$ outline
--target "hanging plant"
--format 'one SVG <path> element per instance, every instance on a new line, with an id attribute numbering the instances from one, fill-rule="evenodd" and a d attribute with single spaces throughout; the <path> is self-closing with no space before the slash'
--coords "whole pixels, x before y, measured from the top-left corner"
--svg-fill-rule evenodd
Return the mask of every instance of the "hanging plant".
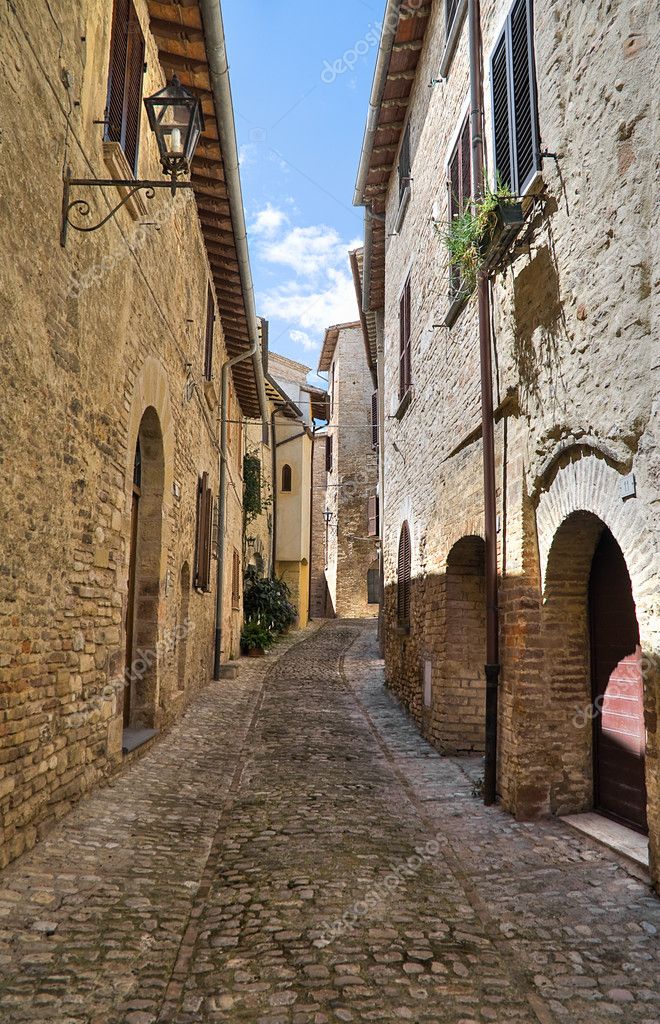
<path id="1" fill-rule="evenodd" d="M 489 250 L 501 227 L 507 225 L 509 212 L 514 215 L 516 227 L 522 220 L 522 213 L 519 202 L 507 186 L 498 181 L 496 188 L 492 191 L 487 184 L 483 196 L 468 206 L 462 214 L 454 218 L 443 239 L 449 254 L 450 265 L 459 268 L 461 276 L 461 289 L 459 295 L 467 297 L 474 289 L 480 272 L 483 267 Z"/>

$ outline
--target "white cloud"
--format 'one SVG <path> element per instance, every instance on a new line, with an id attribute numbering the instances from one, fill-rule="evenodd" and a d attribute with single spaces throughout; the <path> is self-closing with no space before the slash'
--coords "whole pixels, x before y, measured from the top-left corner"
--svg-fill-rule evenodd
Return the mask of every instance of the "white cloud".
<path id="1" fill-rule="evenodd" d="M 290 337 L 293 342 L 302 346 L 304 350 L 310 352 L 320 350 L 320 343 L 310 337 L 308 333 L 300 330 L 291 330 L 289 333 Z"/>
<path id="2" fill-rule="evenodd" d="M 352 276 L 349 272 L 329 267 L 322 279 L 315 287 L 295 280 L 262 295 L 260 305 L 266 317 L 276 317 L 294 324 L 304 331 L 324 332 L 328 326 L 340 323 L 357 321 L 359 315 Z"/>
<path id="3" fill-rule="evenodd" d="M 271 236 L 275 234 L 288 220 L 287 215 L 281 210 L 267 203 L 266 207 L 258 212 L 251 226 L 251 230 L 253 234 Z"/>
<path id="4" fill-rule="evenodd" d="M 257 147 L 253 144 L 244 144 L 239 147 L 239 164 L 241 168 L 245 168 L 257 162 L 256 158 L 257 156 Z"/>
<path id="5" fill-rule="evenodd" d="M 313 276 L 325 271 L 329 268 L 335 267 L 347 258 L 348 247 L 342 242 L 337 230 L 321 225 L 306 227 L 294 227 L 285 236 L 263 245 L 260 255 L 268 262 L 291 267 L 298 275 Z"/>

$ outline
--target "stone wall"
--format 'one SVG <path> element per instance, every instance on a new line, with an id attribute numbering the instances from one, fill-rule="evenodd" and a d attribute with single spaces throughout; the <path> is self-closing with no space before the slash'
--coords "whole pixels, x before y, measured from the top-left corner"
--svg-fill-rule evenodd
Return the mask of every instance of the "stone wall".
<path id="1" fill-rule="evenodd" d="M 334 379 L 334 397 L 328 434 L 333 440 L 333 465 L 327 479 L 328 506 L 334 514 L 328 532 L 328 586 L 336 614 L 341 617 L 377 617 L 379 604 L 368 602 L 367 580 L 369 569 L 379 560 L 376 539 L 368 535 L 368 499 L 377 489 L 377 457 L 372 448 L 371 419 L 371 397 L 374 389 L 366 358 L 362 328 L 357 324 L 339 329 L 330 379 Z"/>
<path id="2" fill-rule="evenodd" d="M 607 525 L 621 545 L 630 572 L 645 656 L 648 804 L 654 877 L 659 879 L 660 805 L 657 740 L 658 688 L 658 520 L 659 483 L 652 332 L 652 121 L 646 85 L 653 73 L 651 40 L 657 20 L 652 3 L 558 5 L 547 0 L 534 4 L 541 147 L 558 156 L 544 161 L 538 206 L 526 247 L 493 286 L 498 536 L 501 620 L 500 749 L 498 787 L 504 805 L 520 817 L 585 809 L 593 800 L 590 741 L 584 728 L 573 726 L 577 711 L 590 701 L 586 590 L 595 534 Z M 388 682 L 439 749 L 479 749 L 479 727 L 473 713 L 483 698 L 476 670 L 484 647 L 482 626 L 468 615 L 477 591 L 451 587 L 450 551 L 465 538 L 483 537 L 483 495 L 477 310 L 472 297 L 449 328 L 440 327 L 450 307 L 448 266 L 441 235 L 430 222 L 434 201 L 447 222 L 446 166 L 469 104 L 468 38 L 465 20 L 446 79 L 432 88 L 445 46 L 444 4 L 435 3 L 409 106 L 413 163 L 411 199 L 398 234 L 393 234 L 400 199 L 395 173 L 388 192 L 384 372 L 385 427 L 384 474 L 385 647 Z M 398 419 L 399 301 L 408 274 L 412 283 L 412 402 Z M 411 525 L 413 578 L 411 628 L 407 635 L 396 627 L 397 546 L 403 521 Z M 511 4 L 495 0 L 482 4 L 486 89 L 485 138 L 487 162 L 493 163 L 488 61 Z M 566 543 L 552 579 L 546 574 L 550 550 L 560 532 Z M 462 681 L 470 693 L 469 714 L 451 702 Z M 557 587 L 571 599 L 554 618 L 552 595 Z M 432 676 L 432 707 L 423 707 L 424 671 Z M 622 479 L 635 474 L 636 496 L 622 499 Z M 584 532 L 561 527 L 575 513 L 584 513 Z M 471 652 L 469 669 L 457 654 L 456 645 Z"/>
<path id="3" fill-rule="evenodd" d="M 134 455 L 142 424 L 146 463 L 163 469 L 153 490 L 152 526 L 161 528 L 160 548 L 149 556 L 154 585 L 137 609 L 138 628 L 148 615 L 156 651 L 142 651 L 149 680 L 149 719 L 160 730 L 181 714 L 192 693 L 209 679 L 213 656 L 214 596 L 193 590 L 197 483 L 204 471 L 217 494 L 217 395 L 202 386 L 208 264 L 192 195 L 160 192 L 136 221 L 127 208 L 95 234 L 69 233 L 66 249 L 59 246 L 63 167 L 70 166 L 74 175 L 107 177 L 100 126 L 106 99 L 111 3 L 54 1 L 49 5 L 19 1 L 0 9 L 0 107 L 0 221 L 3 239 L 0 279 L 0 434 L 2 557 L 0 604 L 0 865 L 25 850 L 90 787 L 113 771 L 122 761 L 122 703 Z M 229 551 L 242 545 L 240 454 L 232 459 L 226 538 Z M 136 5 L 147 42 L 145 96 L 164 85 L 143 1 Z M 161 170 L 143 111 L 138 176 L 159 179 Z M 226 579 L 225 658 L 236 651 L 241 615 L 231 609 L 231 575 Z M 101 219 L 118 196 L 81 193 L 91 200 L 93 219 Z M 215 380 L 225 355 L 220 319 L 215 336 Z M 229 416 L 241 415 L 235 400 Z"/>
<path id="4" fill-rule="evenodd" d="M 327 541 L 324 514 L 327 504 L 326 442 L 327 433 L 324 429 L 316 433 L 314 438 L 312 520 L 311 581 L 311 615 L 313 619 L 334 617 L 334 607 L 331 601 L 326 576 L 326 550 Z"/>

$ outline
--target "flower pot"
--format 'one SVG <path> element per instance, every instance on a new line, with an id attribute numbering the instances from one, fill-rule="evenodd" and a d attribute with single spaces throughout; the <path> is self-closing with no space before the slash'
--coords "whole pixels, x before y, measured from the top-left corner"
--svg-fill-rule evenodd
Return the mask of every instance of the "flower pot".
<path id="1" fill-rule="evenodd" d="M 248 650 L 247 655 L 250 658 L 259 658 L 264 657 L 266 652 L 263 648 L 253 648 Z"/>
<path id="2" fill-rule="evenodd" d="M 501 264 L 524 224 L 525 220 L 521 202 L 513 202 L 511 203 L 500 203 L 495 211 L 496 222 L 491 233 L 482 240 L 480 249 L 483 260 L 481 269 L 487 271 L 496 270 Z"/>

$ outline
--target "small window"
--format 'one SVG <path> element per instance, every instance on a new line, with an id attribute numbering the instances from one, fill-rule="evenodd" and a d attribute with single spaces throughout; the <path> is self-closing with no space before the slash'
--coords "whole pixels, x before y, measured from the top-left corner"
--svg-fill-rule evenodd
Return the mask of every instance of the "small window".
<path id="1" fill-rule="evenodd" d="M 120 143 L 133 174 L 137 173 L 139 139 L 142 108 L 142 94 L 145 54 L 145 42 L 132 0 L 114 0 L 111 35 L 110 60 L 106 112 L 105 140 Z"/>
<path id="2" fill-rule="evenodd" d="M 409 628 L 410 624 L 411 596 L 411 544 L 408 523 L 404 522 L 401 531 L 398 556 L 397 597 L 397 615 L 399 627 Z"/>
<path id="3" fill-rule="evenodd" d="M 532 0 L 517 0 L 508 16 L 504 29 L 491 57 L 491 81 L 493 116 L 494 156 L 496 175 L 503 185 L 508 185 L 514 195 L 522 195 L 541 167 L 533 41 Z"/>
<path id="4" fill-rule="evenodd" d="M 326 437 L 326 463 L 325 468 L 328 473 L 332 472 L 333 466 L 333 447 L 334 437 L 330 435 Z"/>
<path id="5" fill-rule="evenodd" d="M 411 185 L 411 147 L 410 140 L 411 136 L 410 127 L 410 123 L 408 123 L 404 132 L 400 150 L 398 170 L 399 182 L 399 200 L 402 201 L 406 190 Z"/>
<path id="6" fill-rule="evenodd" d="M 411 280 L 408 276 L 400 301 L 400 365 L 399 398 L 403 399 L 410 389 L 411 385 Z"/>
<path id="7" fill-rule="evenodd" d="M 380 573 L 378 560 L 373 562 L 368 571 L 367 579 L 368 597 L 368 604 L 373 605 L 380 604 Z"/>
<path id="8" fill-rule="evenodd" d="M 209 282 L 207 290 L 207 301 L 206 312 L 205 335 L 204 374 L 207 381 L 213 379 L 213 350 L 214 336 L 215 314 L 215 308 L 213 288 Z"/>
<path id="9" fill-rule="evenodd" d="M 209 485 L 209 473 L 204 473 L 199 479 L 197 493 L 197 513 L 194 587 L 198 590 L 209 593 L 211 589 L 211 570 L 213 515 L 213 495 Z"/>
<path id="10" fill-rule="evenodd" d="M 378 414 L 379 406 L 379 394 L 377 390 L 372 394 L 371 415 L 372 450 L 378 451 L 379 445 L 379 418 Z"/>
<path id="11" fill-rule="evenodd" d="M 281 490 L 288 493 L 292 491 L 292 474 L 291 465 L 285 464 L 282 469 L 282 475 Z"/>
<path id="12" fill-rule="evenodd" d="M 232 573 L 232 607 L 235 611 L 240 609 L 240 580 L 241 570 L 240 557 L 238 552 L 235 548 L 233 552 Z"/>
<path id="13" fill-rule="evenodd" d="M 448 206 L 450 223 L 463 214 L 470 202 L 472 193 L 471 180 L 471 142 L 470 121 L 468 116 L 463 125 L 457 142 L 450 159 L 448 171 L 448 185 L 449 195 Z M 450 269 L 450 293 L 453 298 L 461 293 L 462 286 L 460 268 L 451 264 Z"/>
<path id="14" fill-rule="evenodd" d="M 378 537 L 380 532 L 379 511 L 379 497 L 375 495 L 368 498 L 368 537 Z"/>

